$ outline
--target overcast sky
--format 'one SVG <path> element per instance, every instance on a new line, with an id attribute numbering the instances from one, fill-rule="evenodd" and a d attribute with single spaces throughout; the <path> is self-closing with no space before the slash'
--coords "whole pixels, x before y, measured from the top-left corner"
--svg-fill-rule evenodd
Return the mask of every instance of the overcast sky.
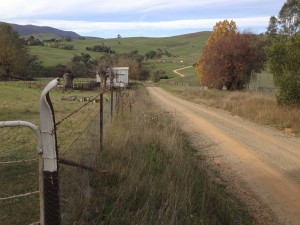
<path id="1" fill-rule="evenodd" d="M 241 31 L 245 30 L 257 33 L 265 32 L 270 16 L 274 15 L 277 16 L 280 9 L 286 0 L 79 0 L 4 0 L 0 0 L 0 21 L 25 25 L 30 24 L 42 26 L 49 26 L 61 29 L 74 31 L 83 36 L 92 36 L 108 38 L 114 38 L 119 34 L 123 37 L 134 37 L 138 36 L 153 37 L 162 37 L 201 31 L 211 30 L 216 22 L 225 19 L 232 19 L 236 21 L 238 27 Z"/>

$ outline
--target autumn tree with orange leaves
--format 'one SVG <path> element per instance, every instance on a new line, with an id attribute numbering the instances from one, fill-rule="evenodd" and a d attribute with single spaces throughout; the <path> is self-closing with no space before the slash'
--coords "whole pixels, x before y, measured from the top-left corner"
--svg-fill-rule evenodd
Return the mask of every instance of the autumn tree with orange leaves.
<path id="1" fill-rule="evenodd" d="M 259 72 L 263 69 L 265 58 L 263 47 L 264 44 L 257 35 L 244 33 L 242 34 L 237 31 L 236 23 L 233 21 L 224 20 L 216 24 L 212 33 L 207 42 L 201 58 L 196 65 L 196 69 L 199 75 L 201 85 L 213 88 L 221 89 L 225 86 L 229 90 L 239 90 L 244 89 L 247 83 L 249 82 L 252 71 Z"/>

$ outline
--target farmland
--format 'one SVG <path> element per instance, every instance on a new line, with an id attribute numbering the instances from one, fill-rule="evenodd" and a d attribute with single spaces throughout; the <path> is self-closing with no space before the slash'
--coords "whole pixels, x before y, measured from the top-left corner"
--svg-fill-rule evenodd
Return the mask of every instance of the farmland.
<path id="1" fill-rule="evenodd" d="M 202 158 L 194 158 L 195 151 L 169 115 L 159 116 L 164 113 L 153 106 L 143 87 L 135 87 L 135 91 L 130 91 L 129 95 L 135 99 L 132 113 L 125 106 L 123 117 L 118 117 L 111 123 L 106 120 L 104 151 L 96 155 L 96 165 L 91 163 L 89 165 L 99 166 L 99 170 L 107 170 L 108 174 L 95 180 L 95 199 L 87 205 L 79 198 L 86 189 L 86 185 L 83 181 L 91 177 L 85 172 L 60 165 L 61 173 L 61 189 L 63 217 L 64 224 L 72 224 L 77 221 L 80 225 L 92 220 L 120 223 L 126 221 L 138 221 L 142 219 L 152 225 L 153 220 L 168 221 L 173 219 L 180 220 L 182 225 L 190 222 L 197 225 L 199 221 L 205 220 L 207 224 L 217 224 L 241 219 L 246 225 L 251 220 L 245 211 L 239 208 L 240 203 L 232 197 L 227 198 L 222 187 L 207 180 L 206 171 L 202 169 L 205 162 Z M 90 159 L 85 156 L 91 149 L 94 155 L 98 151 L 96 147 L 98 138 L 91 133 L 99 123 L 94 121 L 99 110 L 99 104 L 91 104 L 60 125 L 57 132 L 58 138 L 59 154 L 83 162 Z M 1 83 L 1 101 L 2 107 L 0 120 L 26 120 L 39 125 L 39 94 L 48 80 L 44 79 L 33 83 L 21 82 L 7 82 Z M 33 160 L 1 166 L 1 198 L 25 193 L 38 191 L 38 178 L 37 161 Z M 36 139 L 33 132 L 29 132 L 27 128 L 6 128 L 1 130 L 0 154 L 1 162 L 36 159 Z M 38 194 L 34 194 L 21 198 L 1 200 L 1 221 L 2 225 L 31 223 L 37 221 L 39 215 Z M 98 94 L 94 91 L 85 92 L 77 91 L 62 91 L 58 89 L 51 92 L 51 97 L 56 113 L 56 120 L 59 121 L 84 103 L 76 101 L 61 101 L 62 96 L 92 97 Z M 167 209 L 164 201 L 181 202 L 177 210 L 169 213 L 174 204 L 168 204 Z M 186 208 L 187 202 L 194 202 L 192 208 Z M 152 217 L 159 211 L 161 215 L 159 218 Z M 180 194 L 186 191 L 190 192 L 188 196 Z M 149 208 L 148 202 L 153 202 L 153 207 Z M 13 215 L 14 211 L 18 211 L 18 216 Z M 118 198 L 121 200 L 115 202 L 111 200 Z M 206 185 L 199 190 L 202 183 Z M 186 216 L 182 217 L 183 209 Z M 129 203 L 131 210 L 127 211 Z M 216 210 L 221 204 L 221 210 Z M 140 214 L 140 209 L 146 213 Z M 193 212 L 193 217 L 188 216 Z M 130 159 L 133 163 L 127 163 Z M 130 203 L 125 199 L 131 199 Z M 170 182 L 175 179 L 175 183 Z"/>
<path id="2" fill-rule="evenodd" d="M 27 128 L 1 128 L 0 133 L 0 161 L 2 162 L 0 166 L 0 188 L 1 198 L 38 191 L 38 176 L 37 145 L 37 141 L 34 132 Z M 31 83 L 21 82 L 1 82 L 0 87 L 1 104 L 0 121 L 19 120 L 24 120 L 39 125 L 39 97 L 43 88 L 48 80 L 44 80 Z M 27 197 L 4 200 L 0 201 L 0 212 L 1 224 L 27 224 L 38 221 L 39 209 L 38 194 L 34 194 Z M 58 132 L 58 140 L 60 144 L 60 152 L 63 153 L 77 137 L 98 112 L 99 105 L 90 105 L 80 113 L 76 115 L 66 123 L 61 126 Z M 70 102 L 61 101 L 61 96 L 67 96 L 90 97 L 95 96 L 98 92 L 81 92 L 77 91 L 67 92 L 63 92 L 56 90 L 51 93 L 51 97 L 56 111 L 56 117 L 58 121 L 80 106 L 80 101 L 68 101 Z M 15 211 L 19 212 L 17 217 L 13 215 Z M 3 164 L 3 162 L 13 162 L 9 164 Z"/>
<path id="3" fill-rule="evenodd" d="M 243 224 L 252 224 L 247 207 L 226 192 L 222 183 L 214 181 L 219 172 L 206 170 L 206 156 L 199 156 L 186 135 L 167 113 L 156 108 L 142 85 L 136 84 L 127 96 L 132 97 L 133 107 L 132 113 L 128 108 L 111 123 L 107 121 L 105 125 L 105 150 L 94 157 L 90 165 L 97 166 L 100 171 L 105 171 L 104 177 L 96 178 L 92 183 L 96 184 L 94 200 L 87 204 L 80 199 L 85 193 L 86 183 L 90 176 L 83 172 L 63 167 L 63 182 L 67 183 L 62 189 L 62 206 L 70 205 L 70 200 L 76 207 L 64 209 L 63 217 L 67 224 L 85 224 L 89 221 L 123 224 L 128 224 L 132 221 L 154 224 L 154 220 L 164 223 L 171 220 L 178 220 L 178 224 L 199 224 L 201 220 L 208 224 L 234 223 L 241 220 Z M 159 59 L 149 60 L 144 63 L 153 69 L 162 69 L 170 79 L 161 80 L 157 85 L 190 101 L 228 110 L 232 113 L 265 125 L 272 126 L 290 132 L 299 133 L 299 120 L 285 118 L 278 122 L 278 118 L 288 114 L 293 118 L 297 118 L 297 109 L 288 109 L 270 120 L 270 110 L 275 113 L 280 107 L 276 106 L 275 93 L 272 77 L 266 72 L 257 75 L 257 79 L 252 81 L 249 88 L 263 91 L 266 93 L 246 92 L 232 92 L 209 90 L 201 90 L 196 72 L 193 67 L 181 70 L 185 77 L 177 77 L 172 70 L 191 65 L 198 59 L 209 33 L 199 33 L 166 38 L 136 38 L 77 40 L 71 42 L 74 46 L 74 50 L 65 50 L 39 46 L 30 47 L 31 54 L 36 54 L 46 67 L 58 64 L 67 64 L 75 54 L 88 53 L 95 59 L 103 54 L 84 50 L 87 46 L 102 45 L 109 46 L 119 54 L 136 50 L 141 54 L 160 48 L 170 52 L 172 56 L 163 61 Z M 5 197 L 38 190 L 38 180 L 36 154 L 36 140 L 34 134 L 26 128 L 1 128 L 0 155 L 1 162 L 24 160 L 30 161 L 0 167 L 1 197 Z M 90 150 L 96 152 L 99 137 L 91 132 L 96 130 L 99 104 L 91 104 L 64 122 L 58 129 L 58 145 L 60 154 L 81 161 L 90 163 L 85 154 Z M 39 125 L 39 96 L 49 77 L 30 82 L 1 82 L 0 87 L 1 104 L 0 121 L 9 120 L 25 120 Z M 38 195 L 34 194 L 24 199 L 2 201 L 0 215 L 4 225 L 13 223 L 18 224 L 30 223 L 38 220 Z M 62 101 L 62 96 L 92 97 L 97 95 L 99 91 L 63 91 L 56 88 L 51 94 L 58 122 L 83 104 L 78 101 Z M 20 212 L 18 217 L 13 217 L 12 210 Z M 161 217 L 157 218 L 151 216 L 159 213 Z M 186 216 L 182 220 L 182 211 Z M 183 193 L 189 193 L 185 198 Z M 171 208 L 176 204 L 178 208 Z M 76 177 L 77 172 L 81 178 Z M 70 194 L 73 198 L 67 198 Z"/>
<path id="4" fill-rule="evenodd" d="M 173 56 L 168 60 L 178 62 L 183 61 L 188 64 L 194 63 L 198 58 L 210 33 L 208 32 L 199 32 L 201 33 L 162 38 L 148 38 L 144 37 L 103 39 L 74 40 L 67 43 L 74 45 L 74 50 L 67 50 L 50 48 L 46 46 L 31 46 L 30 49 L 31 53 L 37 55 L 42 62 L 44 66 L 53 66 L 59 64 L 67 64 L 75 54 L 86 53 L 90 54 L 94 58 L 100 57 L 103 53 L 98 53 L 87 51 L 86 47 L 105 44 L 105 46 L 109 46 L 119 54 L 126 53 L 136 50 L 143 55 L 148 51 L 160 49 L 169 51 Z"/>

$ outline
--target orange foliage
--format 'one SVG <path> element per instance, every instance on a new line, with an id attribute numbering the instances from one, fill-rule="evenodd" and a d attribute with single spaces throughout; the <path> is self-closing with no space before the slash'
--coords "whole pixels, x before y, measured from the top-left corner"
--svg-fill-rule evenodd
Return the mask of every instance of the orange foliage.
<path id="1" fill-rule="evenodd" d="M 263 44 L 257 35 L 249 34 L 241 34 L 237 32 L 236 22 L 224 20 L 223 22 L 219 22 L 214 26 L 214 30 L 207 42 L 201 58 L 196 64 L 196 69 L 199 75 L 201 85 L 203 85 L 215 88 L 220 89 L 224 86 L 229 90 L 237 90 L 244 89 L 250 78 L 252 71 L 259 71 L 263 68 L 264 60 Z"/>
<path id="2" fill-rule="evenodd" d="M 231 36 L 237 33 L 237 28 L 236 24 L 232 19 L 230 22 L 227 20 L 217 22 L 213 29 L 213 31 L 211 35 L 206 43 L 206 49 L 216 41 L 220 38 Z M 204 68 L 204 64 L 203 66 L 204 61 L 200 59 L 196 64 L 196 70 L 198 73 L 201 85 L 202 83 L 203 85 L 206 76 L 205 73 Z M 206 50 L 204 50 L 202 57 L 202 58 L 205 57 L 206 54 L 208 54 Z"/>
<path id="3" fill-rule="evenodd" d="M 236 23 L 232 20 L 229 22 L 228 20 L 224 20 L 217 23 L 216 24 L 213 29 L 213 32 L 209 38 L 206 44 L 206 45 L 210 45 L 211 44 L 219 38 L 221 38 L 231 36 L 236 34 L 237 32 L 237 28 Z"/>

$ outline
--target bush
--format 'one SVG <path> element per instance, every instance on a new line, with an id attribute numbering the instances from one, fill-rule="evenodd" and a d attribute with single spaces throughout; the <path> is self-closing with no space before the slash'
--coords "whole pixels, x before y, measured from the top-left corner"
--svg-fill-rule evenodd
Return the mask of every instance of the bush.
<path id="1" fill-rule="evenodd" d="M 300 104 L 300 60 L 299 62 L 300 54 L 300 33 L 288 40 L 277 40 L 272 46 L 267 49 L 267 53 L 268 57 L 270 70 L 274 77 L 275 84 L 280 90 L 279 94 L 277 98 L 278 103 L 291 105 L 292 104 Z"/>
<path id="2" fill-rule="evenodd" d="M 86 47 L 87 52 L 88 51 L 99 52 L 111 53 L 115 53 L 115 51 L 108 46 L 105 46 L 104 44 L 102 45 L 98 45 L 91 47 Z"/>
<path id="3" fill-rule="evenodd" d="M 164 75 L 167 73 L 165 71 L 160 69 L 161 70 L 156 70 L 156 71 L 152 73 L 151 78 L 152 81 L 155 82 L 159 82 L 161 78 L 162 79 L 168 79 L 168 76 Z"/>

